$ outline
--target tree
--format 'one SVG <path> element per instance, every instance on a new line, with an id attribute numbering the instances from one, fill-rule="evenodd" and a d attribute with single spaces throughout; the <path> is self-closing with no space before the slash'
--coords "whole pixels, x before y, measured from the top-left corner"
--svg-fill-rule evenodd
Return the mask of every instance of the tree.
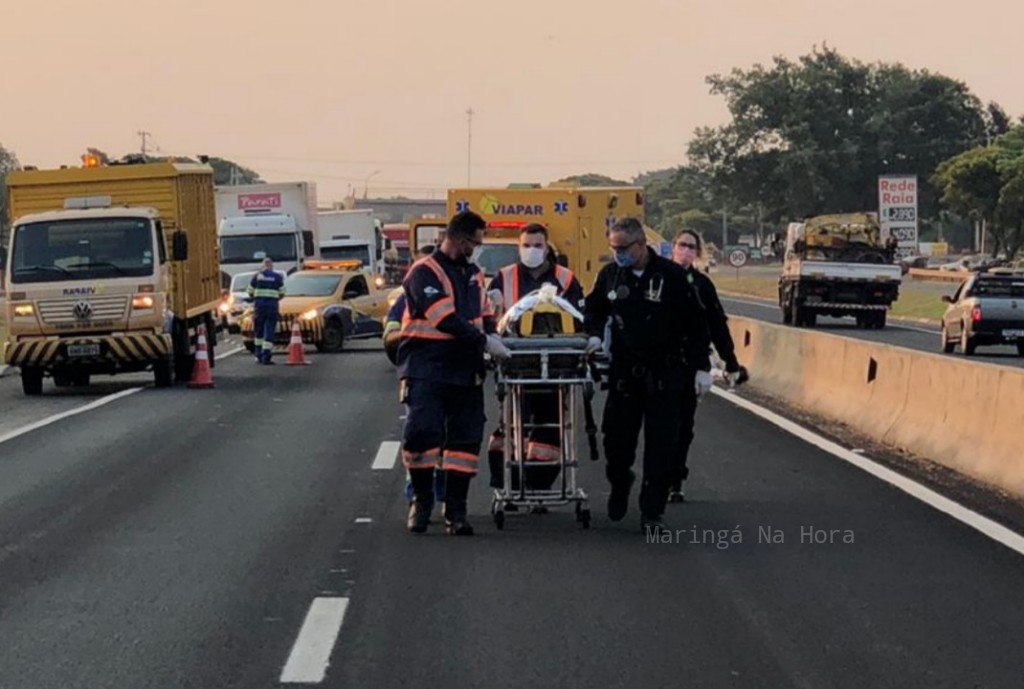
<path id="1" fill-rule="evenodd" d="M 925 71 L 916 71 L 897 64 L 863 64 L 825 46 L 793 62 L 778 56 L 770 67 L 760 66 L 707 77 L 712 93 L 724 97 L 732 118 L 726 126 L 699 129 L 688 149 L 693 166 L 709 177 L 719 207 L 754 209 L 762 219 L 775 222 L 828 212 L 867 210 L 877 207 L 877 175 L 885 173 L 916 173 L 922 181 L 920 195 L 921 214 L 928 217 L 937 211 L 936 195 L 927 181 L 939 163 L 986 140 L 986 114 L 995 122 L 1001 112 L 996 105 L 987 111 L 963 83 Z"/>
<path id="2" fill-rule="evenodd" d="M 5 247 L 7 243 L 7 233 L 9 226 L 10 219 L 8 218 L 7 197 L 5 182 L 7 173 L 19 169 L 20 165 L 16 155 L 0 144 L 0 247 Z"/>
<path id="3" fill-rule="evenodd" d="M 557 180 L 555 184 L 572 184 L 584 187 L 621 186 L 628 186 L 627 182 L 619 180 L 603 175 L 592 173 L 586 173 L 584 174 L 574 175 Z"/>
<path id="4" fill-rule="evenodd" d="M 941 195 L 942 204 L 961 217 L 985 221 L 993 240 L 993 255 L 1004 251 L 1012 257 L 1024 246 L 1024 125 L 1018 125 L 999 137 L 989 146 L 975 148 L 953 157 L 939 165 L 931 181 Z"/>
<path id="5" fill-rule="evenodd" d="M 208 164 L 214 169 L 214 184 L 219 185 L 231 185 L 260 184 L 264 182 L 258 173 L 232 161 L 216 157 L 209 157 Z"/>

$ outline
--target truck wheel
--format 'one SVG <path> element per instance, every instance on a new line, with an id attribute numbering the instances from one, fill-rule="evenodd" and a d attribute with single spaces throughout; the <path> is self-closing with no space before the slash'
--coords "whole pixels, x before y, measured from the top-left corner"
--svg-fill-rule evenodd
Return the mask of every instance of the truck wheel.
<path id="1" fill-rule="evenodd" d="M 331 319 L 325 323 L 323 333 L 323 340 L 317 344 L 318 351 L 328 353 L 339 353 L 343 351 L 344 341 L 344 334 L 342 324 L 336 319 Z"/>
<path id="2" fill-rule="evenodd" d="M 962 324 L 960 343 L 961 352 L 966 356 L 970 356 L 974 354 L 976 350 L 976 343 L 969 337 L 966 325 Z"/>
<path id="3" fill-rule="evenodd" d="M 943 323 L 942 326 L 940 340 L 942 347 L 942 351 L 947 354 L 950 354 L 954 352 L 957 343 L 948 339 L 945 323 Z"/>
<path id="4" fill-rule="evenodd" d="M 194 357 L 190 355 L 184 355 L 186 356 L 176 357 L 174 361 L 174 368 L 175 378 L 178 383 L 188 383 L 191 379 L 194 362 Z"/>
<path id="5" fill-rule="evenodd" d="M 809 328 L 814 328 L 817 324 L 817 314 L 815 311 L 804 308 L 804 325 Z"/>
<path id="6" fill-rule="evenodd" d="M 1016 345 L 1018 356 L 1024 357 L 1024 340 L 1018 340 Z"/>
<path id="7" fill-rule="evenodd" d="M 887 319 L 887 311 L 879 311 L 875 316 L 874 321 L 874 325 L 876 329 L 883 329 L 886 327 Z"/>
<path id="8" fill-rule="evenodd" d="M 75 371 L 70 376 L 71 384 L 77 387 L 88 387 L 91 380 L 91 376 L 88 372 L 80 371 Z"/>
<path id="9" fill-rule="evenodd" d="M 172 360 L 168 359 L 162 359 L 154 364 L 153 369 L 155 386 L 159 388 L 167 388 L 172 386 L 173 382 Z"/>
<path id="10" fill-rule="evenodd" d="M 21 371 L 21 376 L 23 392 L 26 396 L 37 396 L 42 394 L 43 377 L 43 373 L 42 369 L 35 367 L 23 367 Z"/>

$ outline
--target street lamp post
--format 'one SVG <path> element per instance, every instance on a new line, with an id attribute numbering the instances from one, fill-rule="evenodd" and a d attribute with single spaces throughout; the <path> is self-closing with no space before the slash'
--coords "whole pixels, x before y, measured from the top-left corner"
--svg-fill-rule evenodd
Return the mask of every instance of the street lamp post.
<path id="1" fill-rule="evenodd" d="M 365 178 L 364 183 L 364 192 L 363 197 L 365 200 L 368 196 L 368 183 L 370 179 L 377 175 L 382 171 L 377 170 L 372 173 Z"/>

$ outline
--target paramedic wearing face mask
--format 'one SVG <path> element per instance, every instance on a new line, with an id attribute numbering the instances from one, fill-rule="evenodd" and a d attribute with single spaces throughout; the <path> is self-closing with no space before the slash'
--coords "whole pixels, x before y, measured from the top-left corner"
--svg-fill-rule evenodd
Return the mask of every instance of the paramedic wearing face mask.
<path id="1" fill-rule="evenodd" d="M 733 385 L 744 381 L 746 372 L 736 359 L 734 344 L 728 328 L 726 315 L 711 279 L 693 265 L 703 254 L 703 244 L 699 235 L 690 230 L 681 230 L 673 241 L 673 261 L 685 269 L 687 281 L 706 313 L 711 341 L 720 358 L 726 363 L 726 379 Z M 686 385 L 683 390 L 683 404 L 679 424 L 679 441 L 668 500 L 672 503 L 684 502 L 683 484 L 688 476 L 687 459 L 689 449 L 694 437 L 694 422 L 698 399 L 695 385 Z M 695 380 L 697 373 L 692 367 L 687 367 L 688 380 Z"/>
<path id="2" fill-rule="evenodd" d="M 607 477 L 612 487 L 607 506 L 610 520 L 621 521 L 628 511 L 630 491 L 636 475 L 632 472 L 640 430 L 644 429 L 643 479 L 639 499 L 642 529 L 658 532 L 664 526 L 662 520 L 677 452 L 679 419 L 682 412 L 684 386 L 694 386 L 694 394 L 703 395 L 711 386 L 707 319 L 686 279 L 686 270 L 648 248 L 643 227 L 637 219 L 623 218 L 614 224 L 607 238 L 614 260 L 599 271 L 593 291 L 586 297 L 585 322 L 590 352 L 599 350 L 607 319 L 611 318 L 609 389 L 602 426 Z M 695 376 L 688 375 L 689 369 L 698 371 Z"/>
<path id="3" fill-rule="evenodd" d="M 542 225 L 533 223 L 521 228 L 519 240 L 519 262 L 501 269 L 489 285 L 488 296 L 495 310 L 506 311 L 522 298 L 548 284 L 556 285 L 557 294 L 582 311 L 584 299 L 582 288 L 570 269 L 556 263 L 549 250 L 547 229 Z M 526 457 L 527 461 L 548 462 L 551 466 L 533 467 L 527 470 L 527 485 L 534 490 L 544 490 L 550 487 L 559 473 L 561 456 L 559 428 L 534 428 L 527 439 Z M 523 414 L 534 423 L 558 424 L 558 393 L 537 389 L 524 405 Z M 503 488 L 503 438 L 499 429 L 490 438 L 489 460 L 492 487 Z"/>
<path id="4" fill-rule="evenodd" d="M 441 245 L 430 255 L 417 261 L 410 269 L 402 285 L 407 305 L 402 316 L 398 363 L 402 402 L 406 405 L 406 420 L 403 432 L 403 462 L 410 476 L 414 494 L 406 525 L 413 534 L 426 532 L 434 499 L 435 466 L 445 471 L 445 523 L 448 534 L 472 536 L 473 530 L 467 519 L 467 496 L 471 478 L 476 475 L 485 422 L 483 390 L 485 351 L 497 358 L 507 358 L 511 354 L 495 333 L 495 321 L 486 297 L 483 274 L 475 262 L 484 238 L 485 221 L 472 211 L 466 211 L 452 216 Z"/>

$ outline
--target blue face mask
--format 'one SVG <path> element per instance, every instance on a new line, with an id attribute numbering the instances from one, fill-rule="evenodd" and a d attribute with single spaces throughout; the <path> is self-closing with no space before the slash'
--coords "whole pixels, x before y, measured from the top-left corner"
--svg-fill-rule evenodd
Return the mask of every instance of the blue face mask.
<path id="1" fill-rule="evenodd" d="M 631 268 L 636 262 L 635 258 L 627 251 L 622 253 L 616 252 L 612 254 L 616 265 L 622 268 Z"/>

